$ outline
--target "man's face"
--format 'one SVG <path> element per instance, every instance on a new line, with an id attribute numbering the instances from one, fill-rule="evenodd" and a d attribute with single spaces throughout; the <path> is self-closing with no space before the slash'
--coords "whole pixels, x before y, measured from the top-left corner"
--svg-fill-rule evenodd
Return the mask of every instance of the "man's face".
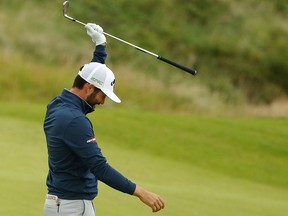
<path id="1" fill-rule="evenodd" d="M 86 101 L 89 105 L 95 109 L 95 106 L 98 105 L 103 105 L 105 103 L 106 95 L 100 90 L 96 88 L 94 88 L 94 92 L 93 92 L 89 95 L 88 96 L 86 100 Z"/>

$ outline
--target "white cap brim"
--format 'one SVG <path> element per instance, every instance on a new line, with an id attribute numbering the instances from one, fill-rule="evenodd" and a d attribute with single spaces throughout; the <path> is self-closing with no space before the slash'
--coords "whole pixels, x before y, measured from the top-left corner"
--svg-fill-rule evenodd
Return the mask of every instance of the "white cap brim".
<path id="1" fill-rule="evenodd" d="M 113 101 L 117 103 L 121 103 L 121 101 L 115 93 L 108 90 L 102 89 L 101 90 L 102 92 Z"/>

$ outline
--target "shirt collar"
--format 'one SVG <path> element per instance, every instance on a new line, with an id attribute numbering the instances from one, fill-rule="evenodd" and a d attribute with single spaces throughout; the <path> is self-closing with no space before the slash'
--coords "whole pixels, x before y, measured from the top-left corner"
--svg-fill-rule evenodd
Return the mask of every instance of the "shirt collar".
<path id="1" fill-rule="evenodd" d="M 75 106 L 81 110 L 85 115 L 94 111 L 94 109 L 84 100 L 77 95 L 73 93 L 67 89 L 64 89 L 62 92 L 61 97 L 67 102 L 74 105 Z"/>

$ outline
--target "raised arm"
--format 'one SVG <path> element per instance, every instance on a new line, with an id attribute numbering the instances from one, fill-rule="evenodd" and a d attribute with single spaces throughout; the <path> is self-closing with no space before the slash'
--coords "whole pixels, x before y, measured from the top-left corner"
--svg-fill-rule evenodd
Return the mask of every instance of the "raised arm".
<path id="1" fill-rule="evenodd" d="M 95 42 L 96 46 L 91 62 L 98 62 L 104 64 L 105 64 L 107 55 L 106 50 L 106 38 L 104 34 L 103 33 L 103 29 L 98 25 L 91 23 L 89 23 L 85 25 L 86 30 L 87 28 L 87 33 L 91 38 L 94 44 Z"/>

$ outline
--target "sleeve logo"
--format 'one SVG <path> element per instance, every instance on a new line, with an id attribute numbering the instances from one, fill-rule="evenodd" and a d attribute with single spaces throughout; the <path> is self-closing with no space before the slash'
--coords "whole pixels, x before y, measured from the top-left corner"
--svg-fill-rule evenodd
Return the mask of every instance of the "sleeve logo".
<path id="1" fill-rule="evenodd" d="M 88 143 L 96 143 L 96 139 L 94 137 L 86 141 Z"/>

